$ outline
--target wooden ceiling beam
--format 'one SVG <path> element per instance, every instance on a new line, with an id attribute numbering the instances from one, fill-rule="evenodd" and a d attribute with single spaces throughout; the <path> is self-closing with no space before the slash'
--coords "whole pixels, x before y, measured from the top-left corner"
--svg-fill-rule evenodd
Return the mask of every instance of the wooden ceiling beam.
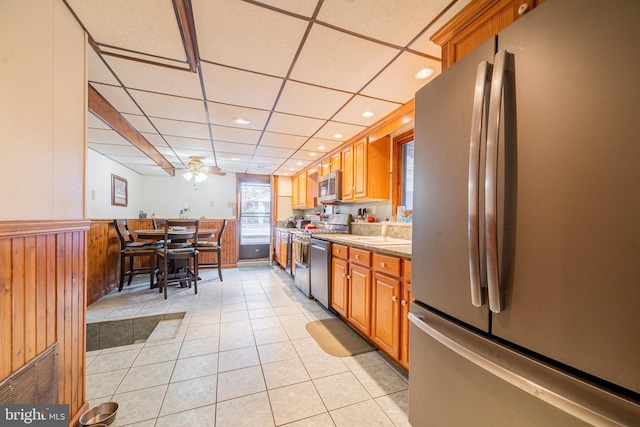
<path id="1" fill-rule="evenodd" d="M 174 0 L 174 6 L 178 19 L 178 23 L 183 40 L 189 69 L 192 72 L 197 72 L 198 58 L 198 52 L 195 31 L 195 27 L 193 13 L 190 0 Z"/>
<path id="2" fill-rule="evenodd" d="M 171 163 L 124 118 L 96 89 L 89 85 L 88 88 L 89 95 L 88 106 L 90 111 L 97 116 L 124 138 L 150 158 L 171 176 L 175 176 L 175 169 Z"/>

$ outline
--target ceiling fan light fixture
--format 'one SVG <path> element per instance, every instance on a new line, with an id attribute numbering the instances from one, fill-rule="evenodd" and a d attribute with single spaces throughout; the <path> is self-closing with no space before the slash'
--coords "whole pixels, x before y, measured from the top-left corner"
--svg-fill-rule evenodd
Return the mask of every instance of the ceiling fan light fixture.
<path id="1" fill-rule="evenodd" d="M 192 176 L 193 176 L 192 172 L 188 171 L 184 173 L 183 176 L 187 181 L 191 180 Z"/>
<path id="2" fill-rule="evenodd" d="M 202 172 L 198 172 L 195 176 L 195 180 L 198 184 L 199 183 L 207 179 L 207 175 Z"/>

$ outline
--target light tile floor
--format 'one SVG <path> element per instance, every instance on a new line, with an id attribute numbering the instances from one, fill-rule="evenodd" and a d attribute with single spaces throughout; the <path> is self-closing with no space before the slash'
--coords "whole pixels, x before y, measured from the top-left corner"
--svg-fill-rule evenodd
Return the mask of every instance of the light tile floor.
<path id="1" fill-rule="evenodd" d="M 281 270 L 274 268 L 249 270 L 227 269 L 223 271 L 224 282 L 219 282 L 215 270 L 202 271 L 197 295 L 190 289 L 170 288 L 168 301 L 155 291 L 151 291 L 144 280 L 136 281 L 119 293 L 115 291 L 88 307 L 87 322 L 181 311 L 186 311 L 186 318 L 161 322 L 146 342 L 87 352 L 87 397 L 91 407 L 107 401 L 117 401 L 119 408 L 114 426 L 171 427 L 192 426 L 335 426 L 339 427 L 380 426 L 407 426 L 408 386 L 406 377 L 375 351 L 343 359 L 326 354 L 306 332 L 306 322 L 333 316 L 317 304 L 304 296 Z"/>

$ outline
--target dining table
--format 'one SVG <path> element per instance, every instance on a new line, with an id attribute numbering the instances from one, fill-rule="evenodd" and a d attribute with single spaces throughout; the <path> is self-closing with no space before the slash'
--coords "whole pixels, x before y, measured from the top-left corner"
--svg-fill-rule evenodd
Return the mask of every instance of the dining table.
<path id="1" fill-rule="evenodd" d="M 187 229 L 177 229 L 173 228 L 168 230 L 167 237 L 171 242 L 173 244 L 183 243 L 195 237 L 195 230 Z M 151 229 L 133 230 L 137 236 L 137 239 L 148 240 L 163 241 L 165 238 L 165 231 L 164 227 L 159 229 Z M 175 263 L 173 260 L 170 269 L 170 275 L 176 277 L 176 276 L 189 274 L 190 270 L 185 262 Z M 201 229 L 199 228 L 197 233 L 198 239 L 213 238 L 216 234 L 218 229 Z M 159 281 L 159 276 L 152 287 L 157 289 Z M 186 287 L 185 283 L 181 281 L 181 287 Z"/>

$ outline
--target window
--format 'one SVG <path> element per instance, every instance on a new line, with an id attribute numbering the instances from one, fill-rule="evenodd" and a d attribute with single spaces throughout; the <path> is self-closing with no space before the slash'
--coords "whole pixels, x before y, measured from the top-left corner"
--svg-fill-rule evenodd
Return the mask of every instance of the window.
<path id="1" fill-rule="evenodd" d="M 393 179 L 392 214 L 395 215 L 397 210 L 397 206 L 404 206 L 407 211 L 413 211 L 414 166 L 414 130 L 409 131 L 397 136 L 393 140 L 393 151 L 394 155 L 393 164 Z"/>
<path id="2" fill-rule="evenodd" d="M 411 141 L 402 145 L 402 180 L 401 184 L 402 188 L 400 202 L 408 210 L 413 210 L 413 199 L 414 177 L 414 141 Z"/>

